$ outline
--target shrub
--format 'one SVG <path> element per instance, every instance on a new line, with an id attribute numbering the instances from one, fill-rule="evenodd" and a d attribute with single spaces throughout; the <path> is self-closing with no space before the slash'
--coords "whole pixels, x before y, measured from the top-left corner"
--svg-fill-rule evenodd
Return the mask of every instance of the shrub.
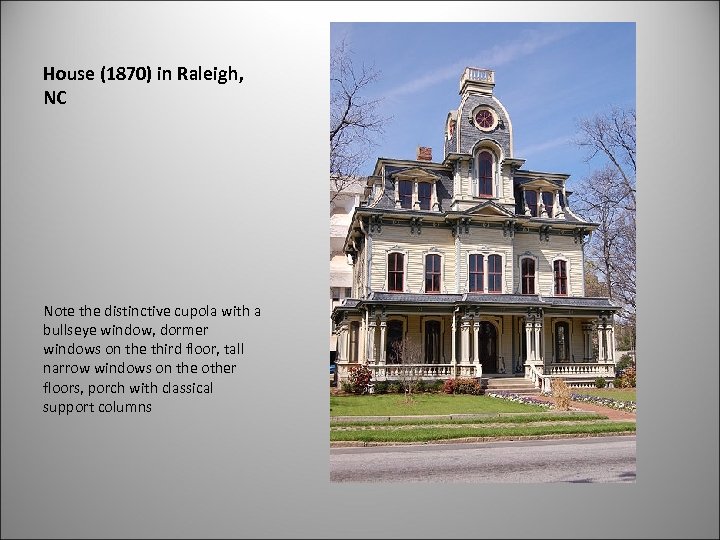
<path id="1" fill-rule="evenodd" d="M 403 384 L 399 381 L 388 381 L 388 393 L 403 393 L 404 391 Z"/>
<path id="2" fill-rule="evenodd" d="M 460 378 L 455 380 L 454 394 L 463 394 L 478 395 L 482 394 L 482 388 L 481 383 L 477 379 L 471 378 Z"/>
<path id="3" fill-rule="evenodd" d="M 616 370 L 619 371 L 624 370 L 631 367 L 634 367 L 633 357 L 629 354 L 626 353 L 621 356 L 620 360 L 616 363 Z"/>
<path id="4" fill-rule="evenodd" d="M 621 378 L 621 388 L 632 388 L 636 387 L 636 368 L 630 367 L 625 370 Z"/>
<path id="5" fill-rule="evenodd" d="M 357 365 L 349 368 L 348 384 L 349 392 L 356 394 L 363 394 L 368 392 L 372 377 L 372 372 L 366 365 Z M 345 384 L 343 382 L 343 390 L 348 391 Z"/>
<path id="6" fill-rule="evenodd" d="M 384 394 L 388 393 L 389 383 L 388 381 L 376 381 L 374 384 L 374 393 L 379 394 Z"/>
<path id="7" fill-rule="evenodd" d="M 601 377 L 597 377 L 595 380 L 595 384 L 596 388 L 605 388 L 607 384 L 605 378 Z"/>
<path id="8" fill-rule="evenodd" d="M 623 382 L 621 377 L 615 377 L 613 383 L 614 388 L 622 388 L 623 386 L 622 387 Z"/>
<path id="9" fill-rule="evenodd" d="M 564 379 L 560 378 L 554 378 L 552 381 L 551 386 L 553 398 L 557 409 L 566 411 L 570 409 L 571 395 L 570 389 Z"/>
<path id="10" fill-rule="evenodd" d="M 442 392 L 448 394 L 454 394 L 455 392 L 456 380 L 454 379 L 448 379 L 444 381 L 442 388 Z"/>
<path id="11" fill-rule="evenodd" d="M 426 385 L 428 393 L 429 392 L 439 392 L 443 390 L 445 381 L 438 379 L 431 381 L 427 381 Z"/>

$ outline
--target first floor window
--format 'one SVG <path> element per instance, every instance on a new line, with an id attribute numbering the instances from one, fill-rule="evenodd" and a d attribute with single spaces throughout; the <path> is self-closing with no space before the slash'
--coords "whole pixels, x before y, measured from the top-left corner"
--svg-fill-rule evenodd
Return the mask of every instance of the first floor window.
<path id="1" fill-rule="evenodd" d="M 554 279 L 555 289 L 555 295 L 568 295 L 567 286 L 567 282 L 566 261 L 562 260 L 556 260 L 553 264 Z"/>
<path id="2" fill-rule="evenodd" d="M 521 288 L 522 294 L 535 294 L 535 263 L 534 259 L 528 258 L 523 258 L 521 264 Z"/>
<path id="3" fill-rule="evenodd" d="M 500 255 L 490 255 L 488 258 L 488 292 L 493 293 L 502 293 L 502 259 Z"/>
<path id="4" fill-rule="evenodd" d="M 426 321 L 425 326 L 425 363 L 440 363 L 440 321 Z"/>
<path id="5" fill-rule="evenodd" d="M 425 292 L 440 292 L 441 282 L 441 259 L 440 255 L 434 254 L 430 254 L 426 256 L 425 277 Z"/>
<path id="6" fill-rule="evenodd" d="M 483 255 L 475 254 L 471 254 L 469 257 L 469 292 L 483 292 L 484 287 L 483 280 L 484 264 Z"/>
<path id="7" fill-rule="evenodd" d="M 404 255 L 400 253 L 390 253 L 388 256 L 388 290 L 391 291 L 402 292 L 404 288 Z"/>
<path id="8" fill-rule="evenodd" d="M 561 362 L 567 362 L 570 356 L 569 351 L 569 326 L 567 322 L 558 322 L 555 327 L 555 341 L 556 361 Z"/>

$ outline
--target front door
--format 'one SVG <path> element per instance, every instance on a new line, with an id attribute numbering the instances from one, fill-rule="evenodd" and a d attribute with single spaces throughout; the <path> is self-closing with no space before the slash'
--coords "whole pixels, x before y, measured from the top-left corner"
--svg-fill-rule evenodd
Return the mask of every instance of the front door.
<path id="1" fill-rule="evenodd" d="M 481 321 L 479 329 L 479 360 L 482 365 L 483 373 L 497 373 L 497 333 L 495 327 L 492 323 L 485 321 Z"/>

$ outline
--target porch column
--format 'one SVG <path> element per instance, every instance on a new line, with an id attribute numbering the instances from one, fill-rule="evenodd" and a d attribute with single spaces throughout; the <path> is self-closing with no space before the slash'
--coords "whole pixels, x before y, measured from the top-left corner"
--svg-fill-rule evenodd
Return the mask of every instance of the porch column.
<path id="1" fill-rule="evenodd" d="M 592 360 L 592 336 L 593 324 L 590 322 L 582 323 L 583 334 L 584 336 L 583 358 L 586 362 Z"/>
<path id="2" fill-rule="evenodd" d="M 365 353 L 365 349 L 367 342 L 367 329 L 366 320 L 362 317 L 360 324 L 359 334 L 357 338 L 358 340 L 358 360 L 360 363 L 367 364 L 367 359 Z"/>
<path id="3" fill-rule="evenodd" d="M 544 355 L 542 349 L 541 333 L 543 328 L 542 319 L 539 317 L 535 319 L 534 326 L 534 336 L 535 346 L 536 360 L 542 362 L 544 365 Z"/>
<path id="4" fill-rule="evenodd" d="M 473 325 L 474 335 L 474 339 L 473 344 L 474 342 L 473 353 L 473 364 L 479 364 L 479 330 L 480 324 L 478 320 L 474 320 Z"/>
<path id="5" fill-rule="evenodd" d="M 600 321 L 597 325 L 598 337 L 598 362 L 605 362 L 606 358 L 606 354 L 605 347 L 606 349 L 605 340 L 605 326 L 604 321 Z"/>
<path id="6" fill-rule="evenodd" d="M 337 333 L 336 360 L 339 362 L 346 362 L 347 358 L 345 344 L 346 339 L 347 325 L 346 323 L 342 323 L 342 324 L 338 326 Z"/>
<path id="7" fill-rule="evenodd" d="M 386 318 L 383 316 L 380 323 L 380 339 L 379 364 L 384 365 L 386 364 L 386 347 L 385 345 L 386 341 L 386 337 L 387 325 Z"/>
<path id="8" fill-rule="evenodd" d="M 533 341 L 534 341 L 533 326 L 534 326 L 532 321 L 530 318 L 526 318 L 525 321 L 526 345 L 526 355 L 525 362 L 531 362 L 535 360 Z"/>
<path id="9" fill-rule="evenodd" d="M 368 364 L 375 364 L 376 334 L 376 321 L 374 317 L 370 319 L 368 324 L 367 341 L 367 360 Z"/>
<path id="10" fill-rule="evenodd" d="M 460 364 L 469 364 L 469 343 L 470 323 L 467 318 L 463 317 L 461 325 L 461 339 Z"/>
<path id="11" fill-rule="evenodd" d="M 609 358 L 612 362 L 616 363 L 615 353 L 616 347 L 615 338 L 614 325 L 609 325 L 608 329 L 609 335 L 609 341 L 610 353 Z"/>
<path id="12" fill-rule="evenodd" d="M 450 363 L 454 366 L 457 360 L 456 351 L 457 330 L 456 317 L 455 312 L 452 315 L 452 322 L 451 355 L 451 359 Z M 453 375 L 455 372 L 453 368 Z"/>

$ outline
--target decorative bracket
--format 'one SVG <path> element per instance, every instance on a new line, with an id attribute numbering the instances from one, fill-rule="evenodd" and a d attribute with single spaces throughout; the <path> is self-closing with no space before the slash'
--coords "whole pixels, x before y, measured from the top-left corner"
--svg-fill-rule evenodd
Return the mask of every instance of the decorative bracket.
<path id="1" fill-rule="evenodd" d="M 421 217 L 413 217 L 411 218 L 410 219 L 410 233 L 412 234 L 416 234 L 421 235 L 422 219 Z"/>

